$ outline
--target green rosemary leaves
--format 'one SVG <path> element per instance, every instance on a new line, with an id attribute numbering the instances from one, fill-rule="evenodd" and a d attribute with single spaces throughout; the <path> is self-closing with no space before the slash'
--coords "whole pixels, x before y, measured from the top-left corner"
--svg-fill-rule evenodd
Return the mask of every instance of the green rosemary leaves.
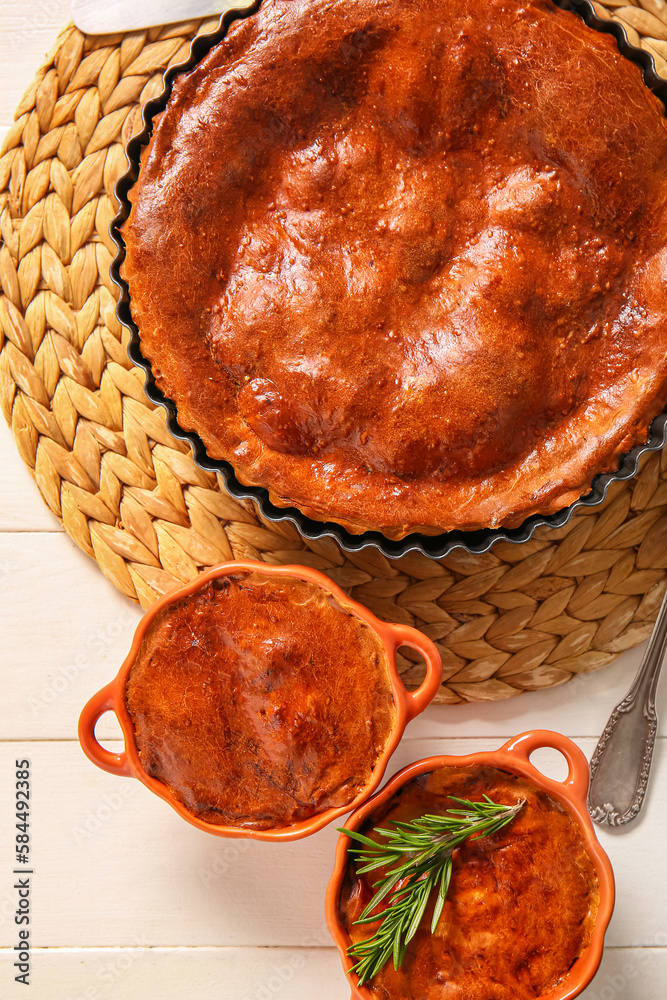
<path id="1" fill-rule="evenodd" d="M 373 978 L 391 957 L 397 970 L 402 964 L 408 944 L 417 930 L 433 892 L 437 893 L 431 923 L 431 933 L 435 930 L 442 911 L 451 878 L 453 850 L 467 839 L 486 837 L 498 831 L 512 820 L 524 805 L 523 799 L 511 806 L 494 803 L 487 795 L 478 803 L 451 796 L 450 801 L 457 803 L 460 808 L 451 808 L 442 815 L 424 815 L 410 822 L 393 822 L 392 829 L 376 828 L 374 832 L 383 841 L 377 842 L 359 833 L 345 829 L 339 830 L 361 845 L 349 847 L 363 864 L 357 871 L 362 874 L 382 868 L 386 870 L 384 876 L 372 885 L 377 891 L 355 924 L 382 923 L 373 935 L 350 946 L 347 954 L 357 962 L 351 970 L 357 974 L 360 985 Z M 374 913 L 382 901 L 386 901 L 384 910 Z"/>

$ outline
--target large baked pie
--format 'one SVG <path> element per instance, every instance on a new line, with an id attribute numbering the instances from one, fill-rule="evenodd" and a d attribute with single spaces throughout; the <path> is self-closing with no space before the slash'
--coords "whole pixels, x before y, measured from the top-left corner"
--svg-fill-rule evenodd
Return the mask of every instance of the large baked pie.
<path id="1" fill-rule="evenodd" d="M 132 314 L 159 387 L 176 403 L 181 427 L 198 432 L 212 457 L 229 460 L 243 483 L 267 487 L 275 504 L 293 504 L 314 519 L 337 521 L 355 533 L 373 527 L 394 538 L 409 532 L 519 524 L 529 513 L 557 511 L 584 493 L 597 472 L 615 467 L 619 455 L 642 438 L 667 399 L 667 180 L 667 129 L 662 105 L 643 83 L 639 68 L 619 54 L 615 41 L 545 0 L 264 0 L 256 12 L 233 23 L 226 36 L 194 70 L 178 78 L 144 155 L 124 233 Z"/>

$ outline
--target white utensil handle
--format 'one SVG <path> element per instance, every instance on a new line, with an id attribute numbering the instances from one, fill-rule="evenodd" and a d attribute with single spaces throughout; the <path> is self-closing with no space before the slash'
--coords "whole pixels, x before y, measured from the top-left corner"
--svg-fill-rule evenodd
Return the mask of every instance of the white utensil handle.
<path id="1" fill-rule="evenodd" d="M 243 4 L 232 0 L 102 0 L 72 0 L 72 18 L 76 26 L 84 33 L 96 35 L 144 29 L 149 27 L 217 15 L 230 8 L 243 6 Z"/>

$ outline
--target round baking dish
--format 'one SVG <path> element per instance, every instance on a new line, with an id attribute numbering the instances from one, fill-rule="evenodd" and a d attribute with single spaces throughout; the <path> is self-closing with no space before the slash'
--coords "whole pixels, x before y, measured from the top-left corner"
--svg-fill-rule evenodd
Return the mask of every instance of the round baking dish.
<path id="1" fill-rule="evenodd" d="M 181 429 L 175 404 L 158 389 L 149 363 L 142 355 L 139 331 L 132 318 L 129 288 L 119 272 L 126 252 L 120 230 L 130 211 L 129 191 L 139 175 L 141 151 L 151 138 L 153 118 L 165 108 L 176 75 L 195 66 L 214 45 L 223 38 L 231 22 L 252 13 L 258 7 L 256 3 L 225 12 L 215 33 L 195 38 L 188 62 L 166 71 L 164 92 L 145 106 L 143 113 L 144 130 L 127 144 L 127 154 L 130 168 L 115 188 L 121 209 L 109 230 L 119 250 L 112 265 L 111 275 L 121 292 L 116 315 L 131 333 L 129 352 L 132 361 L 146 371 L 146 392 L 151 401 L 164 407 L 168 415 L 168 425 L 173 436 L 191 443 L 195 462 L 203 468 L 220 474 L 230 495 L 238 499 L 251 500 L 269 521 L 288 520 L 306 538 L 332 537 L 345 551 L 357 551 L 367 546 L 376 548 L 389 558 L 397 558 L 411 551 L 419 551 L 431 558 L 442 558 L 455 548 L 462 548 L 472 553 L 486 553 L 498 540 L 520 543 L 529 540 L 539 526 L 558 528 L 566 524 L 578 507 L 593 507 L 603 503 L 611 482 L 630 479 L 635 475 L 641 454 L 661 449 L 665 442 L 665 414 L 656 417 L 651 425 L 646 443 L 638 445 L 620 458 L 617 469 L 600 474 L 594 479 L 590 492 L 562 510 L 550 515 L 532 514 L 517 528 L 490 528 L 470 531 L 454 530 L 436 535 L 412 533 L 399 540 L 388 539 L 377 530 L 354 534 L 336 523 L 312 520 L 295 507 L 280 507 L 272 503 L 268 489 L 241 484 L 230 463 L 210 458 L 199 434 Z M 630 45 L 620 23 L 599 18 L 588 0 L 555 0 L 558 6 L 576 12 L 591 27 L 614 36 L 623 55 L 642 67 L 646 84 L 664 103 L 667 99 L 667 84 L 655 74 L 652 55 Z"/>
<path id="2" fill-rule="evenodd" d="M 596 973 L 603 953 L 604 935 L 613 911 L 615 893 L 613 872 L 608 858 L 598 842 L 586 806 L 586 798 L 589 781 L 589 767 L 583 753 L 572 741 L 555 732 L 537 730 L 524 733 L 509 741 L 496 751 L 459 756 L 436 756 L 421 760 L 402 769 L 377 793 L 353 813 L 346 822 L 346 828 L 355 832 L 361 827 L 365 819 L 415 777 L 442 767 L 489 766 L 524 778 L 564 807 L 578 828 L 585 849 L 591 860 L 599 881 L 599 906 L 589 944 L 575 961 L 561 983 L 554 989 L 540 996 L 538 1000 L 571 1000 L 582 992 Z M 349 972 L 351 961 L 347 954 L 351 939 L 339 916 L 339 902 L 349 861 L 348 850 L 353 841 L 342 833 L 337 844 L 333 873 L 327 888 L 325 907 L 328 927 L 338 948 L 351 990 L 351 1000 L 374 1000 L 375 995 L 366 985 L 359 987 L 356 975 Z M 545 777 L 529 760 L 532 752 L 545 747 L 555 748 L 567 759 L 568 775 L 563 782 Z"/>
<path id="3" fill-rule="evenodd" d="M 298 839 L 313 833 L 366 800 L 379 785 L 389 760 L 400 740 L 406 725 L 430 703 L 441 682 L 442 668 L 440 655 L 427 636 L 408 626 L 382 622 L 363 606 L 350 598 L 320 571 L 300 566 L 273 566 L 251 560 L 220 564 L 184 586 L 171 591 L 153 605 L 140 621 L 129 652 L 115 679 L 95 694 L 84 707 L 79 720 L 79 738 L 83 751 L 94 764 L 113 774 L 136 777 L 171 806 L 186 820 L 200 829 L 219 836 L 249 838 L 272 841 L 286 841 Z M 139 756 L 134 726 L 126 705 L 126 684 L 148 628 L 163 608 L 199 591 L 212 581 L 241 572 L 249 572 L 298 580 L 313 584 L 332 597 L 345 610 L 365 623 L 379 639 L 386 655 L 388 672 L 394 704 L 395 720 L 380 756 L 373 767 L 370 780 L 353 801 L 339 807 L 331 808 L 288 826 L 264 829 L 219 825 L 205 820 L 190 812 L 167 785 L 145 771 Z M 426 664 L 426 678 L 417 690 L 408 692 L 401 682 L 396 665 L 396 650 L 403 645 L 409 646 L 421 654 Z M 115 713 L 122 730 L 125 746 L 121 753 L 112 753 L 101 746 L 95 735 L 95 727 L 99 718 L 107 711 Z"/>

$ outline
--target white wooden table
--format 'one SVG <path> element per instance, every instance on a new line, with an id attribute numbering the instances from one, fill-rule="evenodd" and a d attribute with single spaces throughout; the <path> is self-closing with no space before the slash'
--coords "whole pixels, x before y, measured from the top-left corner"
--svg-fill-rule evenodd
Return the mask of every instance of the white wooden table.
<path id="1" fill-rule="evenodd" d="M 330 828 L 302 842 L 284 846 L 220 840 L 193 829 L 136 781 L 111 776 L 88 764 L 76 740 L 76 719 L 85 700 L 116 673 L 140 613 L 71 542 L 45 506 L 15 450 L 10 432 L 0 423 L 0 636 L 0 997 L 45 1000 L 306 1000 L 348 1000 L 347 985 L 324 923 L 323 900 L 337 834 Z M 648 802 L 641 820 L 624 833 L 601 832 L 600 839 L 611 858 L 617 877 L 617 905 L 601 970 L 583 996 L 588 1000 L 665 1000 L 667 993 L 667 740 L 662 725 Z M 557 729 L 574 738 L 589 756 L 611 709 L 627 688 L 642 654 L 639 648 L 594 675 L 580 676 L 565 686 L 501 703 L 432 708 L 410 725 L 388 773 L 421 756 L 496 748 L 510 736 L 532 727 Z M 13 110 L 44 53 L 68 18 L 68 0 L 0 0 L 0 136 L 11 122 Z M 14 887 L 14 761 L 29 757 L 32 771 L 32 961 L 29 993 L 14 981 L 18 928 L 14 921 L 18 893 Z M 557 754 L 545 750 L 539 760 L 555 778 L 564 772 Z M 103 719 L 99 731 L 112 740 L 119 732 Z M 667 717 L 667 684 L 658 702 Z"/>

